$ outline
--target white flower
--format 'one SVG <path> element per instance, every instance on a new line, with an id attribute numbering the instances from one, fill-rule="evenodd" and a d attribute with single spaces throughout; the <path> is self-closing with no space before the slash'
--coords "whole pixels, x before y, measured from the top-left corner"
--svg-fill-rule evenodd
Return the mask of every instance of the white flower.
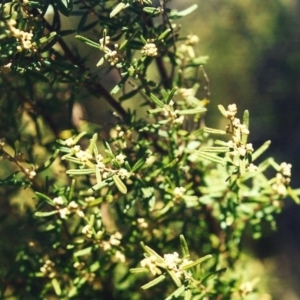
<path id="1" fill-rule="evenodd" d="M 160 269 L 157 267 L 156 262 L 156 258 L 153 254 L 152 256 L 144 258 L 140 263 L 141 265 L 141 267 L 148 268 L 150 272 L 154 275 L 160 275 L 162 273 Z"/>
<path id="2" fill-rule="evenodd" d="M 173 192 L 176 199 L 177 197 L 177 199 L 183 196 L 186 190 L 184 187 L 176 187 Z"/>
<path id="3" fill-rule="evenodd" d="M 227 113 L 227 117 L 229 118 L 234 117 L 237 112 L 237 108 L 236 104 L 230 104 L 229 106 L 228 104 Z"/>
<path id="4" fill-rule="evenodd" d="M 59 197 L 57 197 L 53 199 L 53 203 L 56 205 L 61 206 L 64 204 L 64 200 L 63 199 L 60 195 Z"/>
<path id="5" fill-rule="evenodd" d="M 124 263 L 126 262 L 126 258 L 124 254 L 118 250 L 117 250 L 114 256 L 115 259 L 119 262 Z"/>
<path id="6" fill-rule="evenodd" d="M 188 35 L 187 37 L 186 44 L 189 45 L 193 45 L 198 43 L 199 41 L 199 37 L 196 35 Z"/>
<path id="7" fill-rule="evenodd" d="M 69 139 L 65 140 L 65 144 L 66 146 L 71 147 L 74 145 L 74 141 L 73 138 L 67 138 Z"/>
<path id="8" fill-rule="evenodd" d="M 144 218 L 139 218 L 138 217 L 137 222 L 138 227 L 144 229 L 144 228 L 148 228 L 148 224 L 145 220 Z"/>
<path id="9" fill-rule="evenodd" d="M 127 178 L 129 177 L 129 173 L 126 169 L 122 168 L 120 168 L 118 173 L 119 175 L 122 179 Z"/>
<path id="10" fill-rule="evenodd" d="M 121 153 L 117 155 L 116 158 L 116 159 L 121 166 L 125 161 L 126 157 L 124 154 L 123 154 Z"/>
<path id="11" fill-rule="evenodd" d="M 165 254 L 164 256 L 164 260 L 168 269 L 172 270 L 176 270 L 178 269 L 177 266 L 181 261 L 180 257 L 179 259 L 179 254 L 176 252 L 172 253 L 174 254 Z"/>
<path id="12" fill-rule="evenodd" d="M 62 219 L 66 219 L 67 217 L 70 213 L 69 209 L 66 207 L 64 208 L 58 210 L 60 211 L 58 211 L 60 215 L 60 216 Z"/>
<path id="13" fill-rule="evenodd" d="M 280 167 L 280 171 L 283 175 L 287 177 L 291 177 L 291 171 L 292 165 L 285 162 L 281 163 Z"/>
<path id="14" fill-rule="evenodd" d="M 157 46 L 153 42 L 153 40 L 147 40 L 147 44 L 142 48 L 141 53 L 147 56 L 149 56 L 154 57 L 158 55 L 158 50 Z"/>
<path id="15" fill-rule="evenodd" d="M 88 235 L 87 236 L 92 234 L 92 232 L 91 228 L 89 224 L 88 224 L 84 226 L 82 230 L 82 232 L 84 235 Z"/>

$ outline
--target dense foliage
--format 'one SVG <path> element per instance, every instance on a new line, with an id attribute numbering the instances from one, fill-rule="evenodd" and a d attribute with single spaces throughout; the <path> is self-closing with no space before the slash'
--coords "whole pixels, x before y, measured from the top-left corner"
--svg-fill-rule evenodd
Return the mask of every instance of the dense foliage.
<path id="1" fill-rule="evenodd" d="M 179 19 L 196 12 L 197 4 L 180 11 L 169 8 L 167 1 L 133 1 L 73 0 L 25 1 L 6 1 L 0 6 L 1 18 L 0 36 L 1 54 L 0 101 L 1 127 L 1 205 L 6 209 L 1 218 L 3 240 L 1 260 L 1 298 L 14 299 L 142 299 L 269 299 L 267 293 L 262 292 L 259 267 L 249 273 L 249 264 L 255 264 L 242 250 L 241 241 L 246 232 L 258 239 L 263 233 L 262 224 L 275 228 L 274 214 L 281 212 L 284 197 L 291 196 L 297 203 L 299 190 L 290 189 L 291 165 L 284 162 L 278 165 L 272 157 L 259 162 L 260 156 L 270 145 L 269 140 L 255 150 L 249 140 L 249 111 L 244 111 L 240 119 L 236 104 L 218 108 L 227 125 L 224 129 L 205 127 L 204 117 L 210 94 L 208 77 L 204 68 L 208 58 L 197 54 L 198 35 L 181 36 Z M 105 122 L 98 125 L 82 118 L 82 108 L 79 104 L 85 101 L 86 92 L 110 105 L 111 113 Z M 109 86 L 114 80 L 118 82 L 109 93 Z M 13 227 L 18 237 L 9 235 Z"/>

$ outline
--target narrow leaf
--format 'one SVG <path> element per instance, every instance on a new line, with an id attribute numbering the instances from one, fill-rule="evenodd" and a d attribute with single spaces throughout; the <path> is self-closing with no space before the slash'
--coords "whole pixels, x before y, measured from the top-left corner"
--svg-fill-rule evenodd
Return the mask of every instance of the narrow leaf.
<path id="1" fill-rule="evenodd" d="M 224 158 L 222 158 L 216 155 L 205 152 L 197 151 L 196 154 L 200 157 L 204 159 L 206 159 L 216 163 L 221 163 L 219 164 L 225 165 L 225 161 Z"/>
<path id="2" fill-rule="evenodd" d="M 294 190 L 289 186 L 288 188 L 287 186 L 287 191 L 289 196 L 294 200 L 296 204 L 300 204 L 300 200 L 298 196 Z"/>
<path id="3" fill-rule="evenodd" d="M 145 268 L 141 267 L 139 268 L 133 268 L 129 270 L 131 274 L 132 273 L 144 273 L 149 271 L 148 268 Z"/>
<path id="4" fill-rule="evenodd" d="M 158 36 L 157 40 L 163 40 L 171 31 L 171 29 L 169 28 L 167 29 Z"/>
<path id="5" fill-rule="evenodd" d="M 249 111 L 247 110 L 245 110 L 243 116 L 243 124 L 248 130 L 249 128 Z M 242 141 L 243 145 L 246 145 L 247 144 L 248 136 L 250 134 L 242 133 Z"/>
<path id="6" fill-rule="evenodd" d="M 202 113 L 206 111 L 207 111 L 207 109 L 203 107 L 199 107 L 197 108 L 184 110 L 178 111 L 178 114 L 181 115 L 193 114 Z"/>
<path id="7" fill-rule="evenodd" d="M 53 210 L 55 211 L 45 212 L 35 212 L 34 216 L 35 215 L 37 217 L 47 217 L 53 215 L 57 213 L 57 211 Z"/>
<path id="8" fill-rule="evenodd" d="M 40 172 L 41 172 L 51 166 L 52 163 L 54 162 L 58 155 L 60 151 L 57 149 L 56 149 L 52 156 L 41 166 L 35 171 Z"/>
<path id="9" fill-rule="evenodd" d="M 226 110 L 223 105 L 218 105 L 218 108 L 221 113 L 224 117 L 228 118 L 228 115 Z"/>
<path id="10" fill-rule="evenodd" d="M 114 182 L 116 185 L 118 189 L 122 194 L 126 194 L 127 193 L 127 189 L 125 185 L 122 180 L 121 180 L 119 176 L 115 175 L 113 175 L 113 178 Z"/>
<path id="11" fill-rule="evenodd" d="M 269 147 L 271 143 L 270 139 L 269 141 L 267 141 L 259 148 L 252 154 L 252 161 L 256 160 L 259 156 L 263 154 Z"/>
<path id="12" fill-rule="evenodd" d="M 78 24 L 77 28 L 77 32 L 80 32 L 85 25 L 87 19 L 90 13 L 90 11 L 86 11 L 82 16 Z"/>
<path id="13" fill-rule="evenodd" d="M 220 147 L 202 147 L 198 150 L 201 152 L 219 153 L 224 153 L 229 152 L 229 147 L 224 146 L 226 147 L 218 146 Z"/>
<path id="14" fill-rule="evenodd" d="M 167 300 L 171 300 L 175 298 L 179 298 L 184 292 L 185 291 L 185 287 L 186 286 L 182 285 L 180 287 L 176 289 L 173 293 L 166 298 L 164 299 Z"/>
<path id="15" fill-rule="evenodd" d="M 192 298 L 192 294 L 190 289 L 186 289 L 185 291 L 184 300 L 191 300 Z"/>
<path id="16" fill-rule="evenodd" d="M 159 254 L 149 247 L 143 244 L 145 243 L 141 242 L 141 245 L 145 252 L 150 256 L 152 256 L 152 255 L 156 257 L 158 262 L 161 263 L 165 262 L 164 261 L 164 260 Z"/>
<path id="17" fill-rule="evenodd" d="M 207 255 L 196 260 L 196 261 L 186 264 L 179 268 L 182 270 L 184 270 L 194 267 L 208 259 L 212 257 L 212 255 L 208 254 L 210 255 Z"/>
<path id="18" fill-rule="evenodd" d="M 73 7 L 73 0 L 55 0 L 53 4 L 63 15 L 68 16 L 71 14 Z"/>
<path id="19" fill-rule="evenodd" d="M 85 175 L 92 174 L 96 172 L 95 169 L 95 168 L 91 169 L 71 169 L 66 171 L 66 174 L 71 175 Z"/>
<path id="20" fill-rule="evenodd" d="M 186 241 L 183 235 L 180 235 L 180 239 L 181 247 L 183 255 L 184 258 L 188 259 L 190 256 L 188 246 Z"/>
<path id="21" fill-rule="evenodd" d="M 95 48 L 100 49 L 100 44 L 93 41 L 85 37 L 78 35 L 76 35 L 75 38 L 80 41 L 86 44 L 87 45 L 91 46 Z"/>
<path id="22" fill-rule="evenodd" d="M 56 278 L 52 278 L 51 282 L 54 290 L 57 296 L 60 296 L 62 292 L 61 289 L 60 285 L 57 279 Z"/>
<path id="23" fill-rule="evenodd" d="M 52 199 L 45 195 L 39 192 L 35 192 L 36 195 L 40 198 L 47 202 L 49 205 L 54 206 L 55 206 L 55 205 Z"/>
<path id="24" fill-rule="evenodd" d="M 156 94 L 155 96 L 152 92 L 150 95 L 151 100 L 157 104 L 160 108 L 163 108 L 165 104 L 160 100 L 156 97 Z"/>
<path id="25" fill-rule="evenodd" d="M 81 256 L 88 255 L 91 253 L 92 249 L 92 247 L 87 247 L 89 248 L 85 248 L 78 251 L 74 253 L 74 256 L 77 257 Z"/>
<path id="26" fill-rule="evenodd" d="M 217 129 L 206 127 L 205 128 L 204 126 L 203 131 L 210 134 L 219 134 L 223 135 L 228 133 L 227 132 L 223 130 Z"/>
<path id="27" fill-rule="evenodd" d="M 162 10 L 158 8 L 152 7 L 145 7 L 144 6 L 143 11 L 149 14 L 156 15 L 160 14 Z"/>
<path id="28" fill-rule="evenodd" d="M 158 277 L 146 284 L 141 287 L 143 289 L 148 289 L 163 281 L 163 279 L 164 281 L 166 277 L 165 275 L 161 275 Z"/>
<path id="29" fill-rule="evenodd" d="M 113 10 L 110 14 L 110 18 L 112 18 L 118 14 L 118 13 L 130 5 L 128 3 L 126 4 L 122 2 L 118 4 Z"/>

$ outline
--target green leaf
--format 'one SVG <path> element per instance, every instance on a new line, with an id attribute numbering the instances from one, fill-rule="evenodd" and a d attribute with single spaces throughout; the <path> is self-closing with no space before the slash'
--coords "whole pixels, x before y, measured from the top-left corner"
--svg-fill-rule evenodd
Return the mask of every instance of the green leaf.
<path id="1" fill-rule="evenodd" d="M 33 214 L 37 217 L 46 217 L 56 214 L 57 212 L 55 209 L 54 211 L 46 212 L 35 212 L 35 214 Z"/>
<path id="2" fill-rule="evenodd" d="M 60 151 L 57 149 L 56 149 L 52 156 L 42 165 L 35 171 L 39 173 L 40 172 L 41 172 L 46 169 L 50 167 L 53 162 L 54 162 L 58 155 Z"/>
<path id="3" fill-rule="evenodd" d="M 128 2 L 127 4 L 126 4 L 122 2 L 118 4 L 113 10 L 110 14 L 110 18 L 113 18 L 115 16 L 121 11 L 129 6 Z"/>
<path id="4" fill-rule="evenodd" d="M 73 0 L 55 0 L 53 4 L 62 14 L 66 16 L 70 16 L 71 13 L 73 8 Z"/>
<path id="5" fill-rule="evenodd" d="M 157 258 L 157 262 L 159 263 L 163 263 L 164 261 L 164 260 L 159 254 L 149 247 L 149 246 L 143 244 L 145 243 L 141 242 L 141 245 L 145 252 L 150 256 L 152 256 L 152 255 L 156 257 Z"/>
<path id="6" fill-rule="evenodd" d="M 199 5 L 195 4 L 193 5 L 188 8 L 184 10 L 179 12 L 176 10 L 172 10 L 170 14 L 170 18 L 173 19 L 180 18 L 185 16 L 191 13 L 199 7 L 197 6 Z"/>
<path id="7" fill-rule="evenodd" d="M 132 268 L 129 270 L 131 274 L 132 273 L 144 273 L 149 271 L 148 268 L 145 268 L 141 267 L 139 268 Z"/>
<path id="8" fill-rule="evenodd" d="M 228 118 L 228 115 L 226 110 L 223 105 L 218 105 L 218 108 L 221 113 L 224 117 Z"/>
<path id="9" fill-rule="evenodd" d="M 160 14 L 162 10 L 160 8 L 150 7 L 145 7 L 144 6 L 143 11 L 149 14 L 156 15 Z"/>
<path id="10" fill-rule="evenodd" d="M 154 102 L 161 108 L 163 108 L 165 105 L 162 101 L 157 98 L 156 95 L 155 95 L 152 93 L 150 93 L 150 99 Z"/>
<path id="11" fill-rule="evenodd" d="M 95 48 L 100 49 L 100 44 L 93 41 L 85 37 L 78 35 L 76 35 L 75 38 L 80 41 L 86 44 L 87 45 L 88 45 Z"/>
<path id="12" fill-rule="evenodd" d="M 135 166 L 133 166 L 131 171 L 134 172 L 135 172 L 141 169 L 145 163 L 145 159 L 144 157 L 140 159 L 133 165 Z"/>
<path id="13" fill-rule="evenodd" d="M 61 289 L 60 285 L 57 279 L 56 278 L 52 278 L 51 283 L 55 292 L 57 296 L 60 296 L 62 292 Z"/>
<path id="14" fill-rule="evenodd" d="M 239 172 L 241 177 L 244 177 L 246 170 L 246 160 L 247 159 L 243 158 L 241 160 L 240 158 L 239 165 Z"/>
<path id="15" fill-rule="evenodd" d="M 163 40 L 171 31 L 171 29 L 169 28 L 167 29 L 158 36 L 157 40 Z"/>
<path id="16" fill-rule="evenodd" d="M 87 19 L 90 13 L 90 11 L 86 11 L 82 16 L 78 24 L 77 28 L 77 32 L 80 32 L 85 25 Z"/>
<path id="17" fill-rule="evenodd" d="M 168 95 L 166 99 L 166 103 L 169 103 L 173 98 L 177 90 L 177 89 L 175 86 Z"/>
<path id="18" fill-rule="evenodd" d="M 186 286 L 182 285 L 179 287 L 171 294 L 166 298 L 164 299 L 167 300 L 171 300 L 175 298 L 179 298 L 184 292 L 185 291 L 185 287 Z"/>
<path id="19" fill-rule="evenodd" d="M 221 163 L 219 164 L 225 165 L 225 161 L 224 158 L 222 158 L 216 155 L 212 154 L 211 154 L 207 152 L 196 151 L 196 154 L 200 157 L 204 159 L 206 159 L 216 163 Z"/>
<path id="20" fill-rule="evenodd" d="M 210 134 L 219 134 L 223 135 L 228 133 L 227 132 L 223 130 L 217 129 L 206 127 L 205 128 L 204 126 L 203 131 Z"/>
<path id="21" fill-rule="evenodd" d="M 183 255 L 183 258 L 189 259 L 190 256 L 188 246 L 186 241 L 183 235 L 180 235 L 180 239 L 181 247 Z"/>
<path id="22" fill-rule="evenodd" d="M 208 259 L 209 259 L 213 256 L 209 254 L 210 255 L 207 255 L 196 260 L 196 261 L 186 264 L 179 268 L 182 270 L 186 270 L 190 268 L 194 267 Z"/>
<path id="23" fill-rule="evenodd" d="M 296 204 L 300 204 L 300 200 L 298 196 L 294 190 L 289 186 L 287 188 L 288 195 L 293 199 Z"/>
<path id="24" fill-rule="evenodd" d="M 95 168 L 91 169 L 71 169 L 66 171 L 66 174 L 71 175 L 85 175 L 92 174 L 96 172 L 95 169 Z"/>
<path id="25" fill-rule="evenodd" d="M 214 277 L 220 275 L 226 271 L 227 269 L 228 268 L 223 268 L 221 269 L 220 269 L 205 276 L 201 281 L 201 283 L 203 283 L 208 279 L 212 277 Z"/>
<path id="26" fill-rule="evenodd" d="M 201 57 L 193 58 L 191 62 L 187 64 L 187 67 L 195 67 L 207 64 L 207 62 L 209 58 L 209 56 L 199 56 Z"/>
<path id="27" fill-rule="evenodd" d="M 141 287 L 143 289 L 148 289 L 163 281 L 163 279 L 164 281 L 166 277 L 165 275 L 161 275 L 158 277 L 146 284 Z"/>
<path id="28" fill-rule="evenodd" d="M 229 147 L 225 147 L 219 146 L 217 147 L 202 147 L 198 150 L 201 152 L 218 153 L 224 153 L 229 152 Z"/>
<path id="29" fill-rule="evenodd" d="M 119 177 L 120 176 L 114 175 L 113 174 L 113 178 L 114 182 L 116 185 L 118 189 L 122 194 L 126 194 L 127 192 L 127 188 L 123 182 Z"/>
<path id="30" fill-rule="evenodd" d="M 121 89 L 123 87 L 129 76 L 127 73 L 116 86 L 112 89 L 110 93 L 111 93 L 111 95 L 117 94 Z"/>
<path id="31" fill-rule="evenodd" d="M 92 252 L 92 247 L 89 247 L 82 249 L 74 253 L 74 257 L 76 257 L 88 255 Z"/>
<path id="32" fill-rule="evenodd" d="M 42 199 L 50 205 L 52 206 L 56 206 L 55 205 L 52 199 L 45 195 L 39 192 L 35 192 L 35 194 L 39 197 L 37 198 L 41 198 Z"/>
<path id="33" fill-rule="evenodd" d="M 120 97 L 119 96 L 119 101 L 121 101 L 121 102 L 125 100 L 129 99 L 136 95 L 139 91 L 139 88 L 136 88 Z"/>
<path id="34" fill-rule="evenodd" d="M 29 75 L 32 78 L 38 81 L 41 81 L 47 83 L 49 82 L 48 78 L 40 72 L 33 70 L 27 69 L 25 74 Z"/>
<path id="35" fill-rule="evenodd" d="M 271 141 L 269 140 L 267 141 L 259 148 L 252 154 L 252 161 L 256 160 L 259 156 L 263 154 L 269 147 L 271 143 Z"/>
<path id="36" fill-rule="evenodd" d="M 245 110 L 243 116 L 243 124 L 248 130 L 249 128 L 249 111 L 247 110 Z M 248 136 L 249 134 L 242 133 L 242 141 L 243 145 L 245 145 L 246 146 L 248 138 Z"/>

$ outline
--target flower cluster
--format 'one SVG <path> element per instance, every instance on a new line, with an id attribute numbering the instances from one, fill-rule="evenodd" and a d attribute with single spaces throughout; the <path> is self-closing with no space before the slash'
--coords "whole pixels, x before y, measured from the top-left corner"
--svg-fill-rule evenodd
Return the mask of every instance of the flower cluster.
<path id="1" fill-rule="evenodd" d="M 178 253 L 176 252 L 175 252 L 170 254 L 165 254 L 163 257 L 163 261 L 159 262 L 158 258 L 154 255 L 146 256 L 140 263 L 143 268 L 147 268 L 153 275 L 158 275 L 162 274 L 162 272 L 160 268 L 162 268 L 166 269 L 170 271 L 174 271 L 177 277 L 179 278 L 183 276 L 186 278 L 189 278 L 189 272 L 186 272 L 180 268 L 191 262 L 190 260 L 180 258 Z"/>
<path id="2" fill-rule="evenodd" d="M 158 49 L 153 39 L 147 39 L 147 43 L 144 46 L 141 51 L 142 54 L 147 56 L 154 57 L 158 55 Z"/>
<path id="3" fill-rule="evenodd" d="M 199 42 L 199 37 L 195 35 L 188 35 L 186 39 L 184 44 L 180 45 L 179 49 L 178 50 L 179 57 L 183 58 L 181 59 L 186 59 L 187 57 L 191 59 L 195 58 L 195 52 L 193 46 Z"/>
<path id="4" fill-rule="evenodd" d="M 84 213 L 82 209 L 75 201 L 71 201 L 67 206 L 65 206 L 65 202 L 63 198 L 60 196 L 53 199 L 53 203 L 54 203 L 58 214 L 59 214 L 62 219 L 67 219 L 68 215 L 69 215 L 74 212 L 80 217 L 84 217 Z"/>
<path id="5" fill-rule="evenodd" d="M 186 191 L 187 190 L 183 187 L 176 187 L 173 192 L 174 196 L 173 200 L 174 202 L 178 202 L 182 197 Z"/>
<path id="6" fill-rule="evenodd" d="M 32 42 L 33 34 L 31 29 L 29 32 L 28 32 L 21 30 L 17 28 L 17 24 L 16 20 L 12 19 L 9 19 L 7 22 L 8 31 L 12 37 L 16 38 L 16 39 L 18 43 L 17 50 L 21 52 L 24 50 L 30 50 L 30 49 L 34 50 L 35 48 Z"/>
<path id="7" fill-rule="evenodd" d="M 119 246 L 121 242 L 122 236 L 122 234 L 118 231 L 111 235 L 108 241 L 102 240 L 100 246 L 106 251 L 110 250 L 112 247 L 113 246 Z"/>
<path id="8" fill-rule="evenodd" d="M 91 196 L 93 192 L 113 181 L 122 193 L 126 193 L 126 188 L 121 179 L 127 179 L 132 175 L 126 168 L 122 167 L 126 162 L 127 157 L 119 150 L 117 155 L 113 153 L 109 146 L 105 151 L 108 157 L 104 158 L 99 152 L 96 144 L 97 138 L 97 134 L 95 134 L 91 140 L 90 145 L 84 150 L 82 150 L 80 145 L 76 144 L 82 135 L 74 139 L 70 138 L 61 143 L 71 149 L 64 149 L 64 151 L 68 153 L 61 158 L 72 162 L 81 165 L 78 169 L 72 169 L 67 171 L 71 176 L 78 175 L 83 175 L 94 174 L 93 178 L 96 178 L 96 184 L 88 190 L 89 196 Z M 122 131 L 118 131 L 118 136 L 125 133 Z"/>
<path id="9" fill-rule="evenodd" d="M 100 46 L 100 50 L 101 50 L 105 53 L 104 58 L 112 65 L 110 66 L 115 66 L 120 60 L 120 58 L 117 51 L 116 50 L 114 50 L 118 48 L 118 44 L 115 44 L 114 47 L 115 49 L 113 50 L 110 49 L 107 45 L 111 44 L 110 43 L 110 36 L 105 36 L 105 38 L 101 38 L 99 41 Z"/>
<path id="10" fill-rule="evenodd" d="M 27 175 L 29 179 L 33 179 L 36 175 L 36 174 L 35 170 L 31 170 L 27 168 L 25 169 L 26 175 Z"/>
<path id="11" fill-rule="evenodd" d="M 42 267 L 41 266 L 40 270 L 42 273 L 44 277 L 54 278 L 56 275 L 56 273 L 54 269 L 55 263 L 48 259 L 49 260 L 46 260 Z"/>
<path id="12" fill-rule="evenodd" d="M 286 196 L 287 194 L 287 187 L 290 183 L 291 179 L 291 169 L 292 165 L 285 162 L 282 162 L 279 168 L 279 172 L 275 175 L 277 176 L 270 181 L 273 181 L 272 188 L 275 192 L 281 196 Z"/>
<path id="13" fill-rule="evenodd" d="M 226 131 L 231 134 L 232 138 L 232 140 L 227 143 L 228 147 L 232 149 L 234 154 L 238 154 L 242 159 L 246 157 L 247 153 L 251 154 L 254 150 L 252 144 L 250 143 L 247 144 L 243 143 L 243 135 L 249 135 L 249 130 L 246 125 L 241 123 L 239 119 L 235 117 L 235 116 L 237 112 L 237 108 L 236 104 L 230 104 L 224 114 L 230 120 L 230 124 L 226 126 Z"/>
<path id="14" fill-rule="evenodd" d="M 178 110 L 174 110 L 173 105 L 174 107 L 174 102 L 172 99 L 169 103 L 169 104 L 164 105 L 163 110 L 163 115 L 168 119 L 166 120 L 170 121 L 175 124 L 182 124 L 184 120 L 184 116 L 182 115 L 178 116 L 179 111 Z"/>

